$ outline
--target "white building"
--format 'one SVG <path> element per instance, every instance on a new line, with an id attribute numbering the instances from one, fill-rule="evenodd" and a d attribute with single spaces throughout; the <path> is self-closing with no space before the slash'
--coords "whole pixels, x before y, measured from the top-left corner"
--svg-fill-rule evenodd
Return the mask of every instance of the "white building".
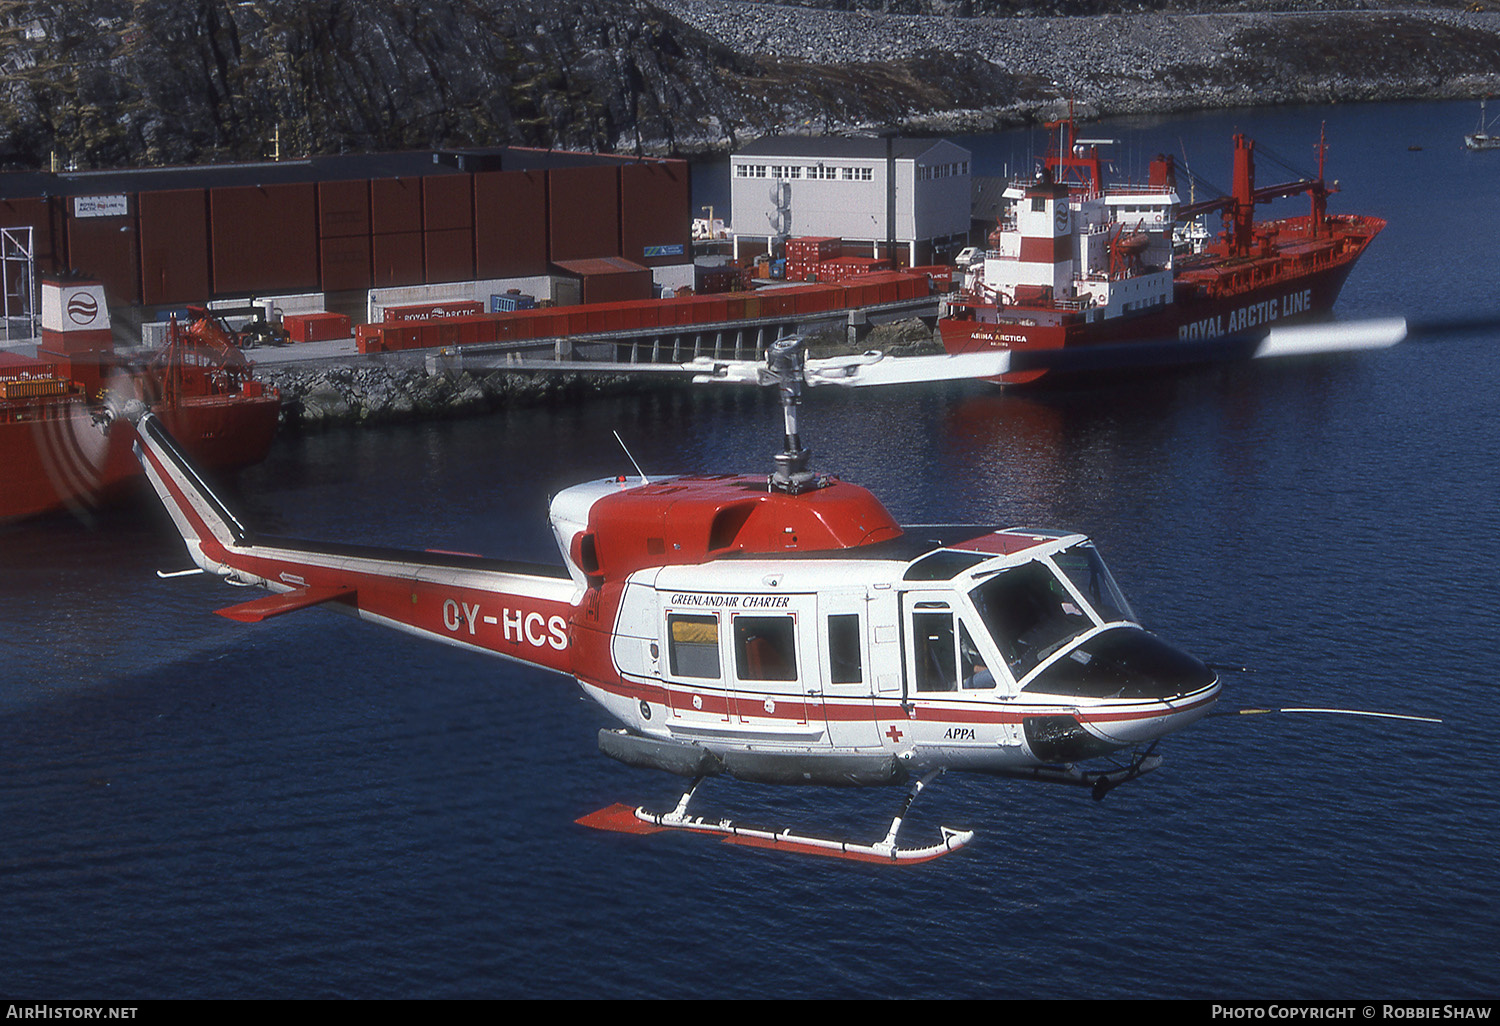
<path id="1" fill-rule="evenodd" d="M 779 240 L 802 236 L 837 237 L 849 244 L 870 246 L 869 255 L 886 257 L 888 240 L 895 241 L 897 257 L 906 264 L 923 265 L 966 244 L 971 224 L 971 152 L 945 140 L 777 136 L 755 141 L 731 157 L 731 194 L 735 257 L 741 259 L 779 250 Z"/>

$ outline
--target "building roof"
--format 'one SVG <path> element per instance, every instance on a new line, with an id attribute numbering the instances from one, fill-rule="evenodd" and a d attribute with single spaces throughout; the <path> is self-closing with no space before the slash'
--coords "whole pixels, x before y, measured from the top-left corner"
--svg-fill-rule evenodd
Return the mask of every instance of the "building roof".
<path id="1" fill-rule="evenodd" d="M 484 171 L 537 170 L 654 161 L 647 158 L 511 147 L 435 150 L 319 156 L 275 161 L 53 172 L 21 171 L 0 173 L 0 199 L 48 196 L 83 196 L 196 188 L 252 186 L 330 181 L 414 177 Z"/>
<path id="2" fill-rule="evenodd" d="M 650 272 L 647 267 L 619 257 L 600 257 L 571 260 L 554 261 L 553 266 L 568 273 L 586 277 L 612 274 Z"/>
<path id="3" fill-rule="evenodd" d="M 975 220 L 994 221 L 1001 216 L 1005 207 L 1004 191 L 1010 186 L 1010 180 L 1003 177 L 973 176 L 971 181 L 972 215 Z"/>
<path id="4" fill-rule="evenodd" d="M 781 135 L 760 138 L 740 148 L 734 156 L 813 158 L 884 159 L 887 155 L 887 137 L 856 137 Z M 930 138 L 920 139 L 896 137 L 889 139 L 892 155 L 899 160 L 915 160 L 938 146 L 956 146 L 947 140 Z"/>

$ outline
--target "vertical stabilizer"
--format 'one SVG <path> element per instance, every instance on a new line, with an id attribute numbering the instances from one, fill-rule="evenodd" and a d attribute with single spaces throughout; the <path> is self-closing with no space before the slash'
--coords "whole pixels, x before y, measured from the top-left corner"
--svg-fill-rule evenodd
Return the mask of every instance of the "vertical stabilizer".
<path id="1" fill-rule="evenodd" d="M 137 439 L 135 450 L 148 479 L 171 516 L 187 545 L 194 562 L 203 570 L 217 573 L 222 571 L 225 549 L 246 543 L 248 532 L 206 484 L 158 419 L 148 412 L 140 411 L 134 417 Z"/>

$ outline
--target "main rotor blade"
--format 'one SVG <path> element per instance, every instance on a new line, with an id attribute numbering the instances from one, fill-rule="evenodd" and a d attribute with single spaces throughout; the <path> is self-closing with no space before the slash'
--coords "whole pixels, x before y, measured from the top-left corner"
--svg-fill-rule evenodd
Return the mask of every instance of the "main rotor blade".
<path id="1" fill-rule="evenodd" d="M 1245 708 L 1226 713 L 1232 715 L 1251 715 L 1275 713 L 1300 714 L 1326 714 L 1349 715 L 1432 723 L 1443 723 L 1440 718 L 1362 710 L 1330 708 L 1309 708 L 1287 707 L 1285 708 Z"/>
<path id="2" fill-rule="evenodd" d="M 1405 340 L 1408 334 L 1407 321 L 1401 317 L 1345 322 L 1334 322 L 1273 328 L 1256 349 L 1254 359 L 1286 356 L 1382 349 L 1391 347 Z"/>
<path id="3" fill-rule="evenodd" d="M 806 386 L 838 385 L 846 388 L 959 380 L 973 380 L 1004 375 L 1010 368 L 1014 353 L 1002 349 L 968 354 L 892 357 L 878 351 L 870 351 L 860 354 L 807 360 L 804 372 Z M 695 371 L 694 383 L 768 384 L 773 380 L 763 361 L 701 359 L 681 366 Z"/>

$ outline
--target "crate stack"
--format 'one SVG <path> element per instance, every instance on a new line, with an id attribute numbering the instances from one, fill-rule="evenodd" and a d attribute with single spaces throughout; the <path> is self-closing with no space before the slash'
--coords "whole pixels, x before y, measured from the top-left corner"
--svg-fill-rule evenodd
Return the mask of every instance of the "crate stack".
<path id="1" fill-rule="evenodd" d="M 790 282 L 819 280 L 820 267 L 824 262 L 837 259 L 842 255 L 843 243 L 842 238 L 805 236 L 789 238 L 785 245 L 786 262 L 785 279 Z"/>

